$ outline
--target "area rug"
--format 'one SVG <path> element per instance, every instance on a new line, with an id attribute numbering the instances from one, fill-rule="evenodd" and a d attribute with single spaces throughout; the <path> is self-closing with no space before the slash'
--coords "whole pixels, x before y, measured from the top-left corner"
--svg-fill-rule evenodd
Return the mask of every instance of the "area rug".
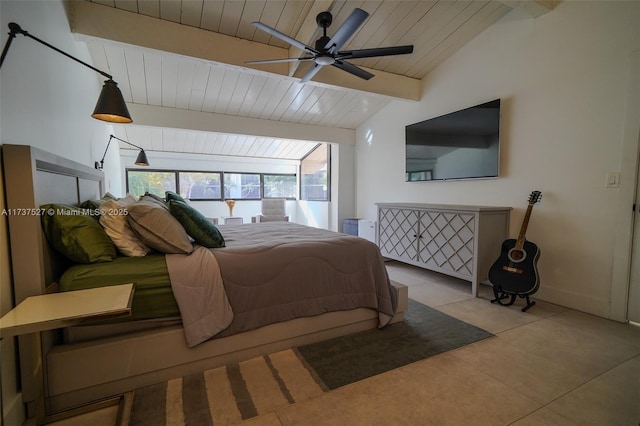
<path id="1" fill-rule="evenodd" d="M 290 349 L 143 388 L 134 391 L 130 411 L 126 417 L 130 426 L 189 424 L 201 426 L 236 424 L 253 417 L 275 411 L 290 404 L 313 398 L 325 392 L 492 336 L 489 332 L 454 318 L 410 299 L 404 322 L 393 324 L 380 330 L 370 330 L 313 344 Z"/>

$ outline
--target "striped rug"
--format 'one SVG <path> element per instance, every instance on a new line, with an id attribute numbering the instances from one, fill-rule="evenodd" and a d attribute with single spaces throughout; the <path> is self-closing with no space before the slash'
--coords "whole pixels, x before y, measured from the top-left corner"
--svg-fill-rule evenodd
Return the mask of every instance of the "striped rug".
<path id="1" fill-rule="evenodd" d="M 252 359 L 140 389 L 134 391 L 129 414 L 129 426 L 185 425 L 203 426 L 236 424 L 256 416 L 272 412 L 291 404 L 315 397 L 330 389 L 335 389 L 348 384 L 493 336 L 486 331 L 410 299 L 404 320 L 381 329 L 369 330 Z"/>
<path id="2" fill-rule="evenodd" d="M 274 411 L 295 402 L 303 401 L 321 394 L 325 391 L 324 387 L 314 374 L 298 356 L 295 350 L 290 349 L 284 351 L 248 360 L 162 383 L 135 390 L 129 418 L 129 426 L 188 425 L 206 426 L 211 425 L 231 425 L 256 416 Z"/>

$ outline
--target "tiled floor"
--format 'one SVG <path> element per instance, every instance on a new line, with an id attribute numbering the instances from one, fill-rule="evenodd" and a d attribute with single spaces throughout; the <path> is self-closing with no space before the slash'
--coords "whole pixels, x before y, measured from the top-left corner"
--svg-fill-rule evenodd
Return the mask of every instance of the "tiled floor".
<path id="1" fill-rule="evenodd" d="M 640 426 L 640 327 L 617 323 L 540 301 L 526 313 L 519 311 L 524 302 L 519 299 L 514 306 L 504 307 L 488 303 L 491 296 L 490 288 L 482 286 L 480 298 L 471 297 L 469 283 L 391 261 L 387 266 L 391 279 L 409 286 L 409 297 L 491 332 L 496 336 L 324 394 L 308 401 L 297 403 L 245 423 L 252 425 L 486 425 L 622 425 Z M 66 421 L 57 425 L 113 425 L 114 409 L 94 414 L 89 424 L 87 418 Z"/>

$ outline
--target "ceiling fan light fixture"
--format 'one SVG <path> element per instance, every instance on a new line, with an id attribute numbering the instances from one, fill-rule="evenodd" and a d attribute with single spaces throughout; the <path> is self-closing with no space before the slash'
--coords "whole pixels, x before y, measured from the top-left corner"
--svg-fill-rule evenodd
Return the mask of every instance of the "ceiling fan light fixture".
<path id="1" fill-rule="evenodd" d="M 309 61 L 313 61 L 315 65 L 300 79 L 301 83 L 305 83 L 311 80 L 323 66 L 331 65 L 360 78 L 368 80 L 375 76 L 368 71 L 346 61 L 348 59 L 358 59 L 397 55 L 412 53 L 414 46 L 400 46 L 350 50 L 342 52 L 338 51 L 359 29 L 369 15 L 366 11 L 356 7 L 331 38 L 327 34 L 327 27 L 331 25 L 333 18 L 330 12 L 320 12 L 316 18 L 316 22 L 323 30 L 323 34 L 315 43 L 315 49 L 261 22 L 252 22 L 255 27 L 303 51 L 305 56 L 294 58 L 272 59 L 245 62 L 251 64 Z"/>
<path id="2" fill-rule="evenodd" d="M 317 56 L 313 59 L 316 64 L 324 66 L 325 65 L 331 65 L 335 63 L 335 61 L 334 57 L 328 54 L 326 55 L 321 54 Z"/>

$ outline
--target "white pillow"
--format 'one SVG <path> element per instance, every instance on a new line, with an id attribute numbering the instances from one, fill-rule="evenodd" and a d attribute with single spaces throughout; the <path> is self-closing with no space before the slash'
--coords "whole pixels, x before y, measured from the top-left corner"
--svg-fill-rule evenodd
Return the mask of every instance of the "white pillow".
<path id="1" fill-rule="evenodd" d="M 127 219 L 128 211 L 126 207 L 136 202 L 135 197 L 128 196 L 122 199 L 106 201 L 100 205 L 101 214 L 100 219 L 100 223 L 105 230 L 106 234 L 110 237 L 114 244 L 123 255 L 128 256 L 144 256 L 151 252 L 151 248 L 138 238 L 129 224 Z"/>

